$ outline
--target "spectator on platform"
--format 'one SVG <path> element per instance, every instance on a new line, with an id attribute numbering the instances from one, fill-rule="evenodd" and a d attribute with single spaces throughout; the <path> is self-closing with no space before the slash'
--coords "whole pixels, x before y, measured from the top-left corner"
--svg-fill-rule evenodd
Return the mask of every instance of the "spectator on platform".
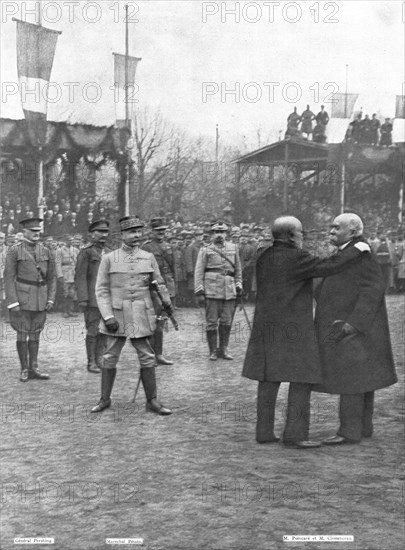
<path id="1" fill-rule="evenodd" d="M 375 146 L 378 145 L 379 137 L 379 130 L 381 126 L 380 122 L 376 117 L 376 113 L 374 113 L 370 122 L 371 132 L 371 138 L 370 140 L 371 144 Z"/>
<path id="2" fill-rule="evenodd" d="M 322 126 L 326 127 L 330 119 L 328 114 L 324 109 L 324 105 L 321 105 L 321 111 L 317 114 L 315 119 L 317 124 L 322 125 Z"/>
<path id="3" fill-rule="evenodd" d="M 59 212 L 58 212 L 52 221 L 49 232 L 52 235 L 58 237 L 62 237 L 66 232 L 66 227 L 65 222 L 63 219 L 63 214 Z"/>
<path id="4" fill-rule="evenodd" d="M 393 126 L 389 118 L 385 118 L 385 122 L 381 125 L 380 132 L 381 133 L 380 146 L 385 147 L 391 146 L 392 144 L 392 134 Z"/>
<path id="5" fill-rule="evenodd" d="M 350 135 L 351 133 L 351 140 L 355 143 L 359 143 L 361 138 L 362 122 L 362 115 L 360 112 L 355 119 L 350 123 L 351 130 Z"/>
<path id="6" fill-rule="evenodd" d="M 302 133 L 307 135 L 308 139 L 311 133 L 312 135 L 312 121 L 316 119 L 316 118 L 315 114 L 311 111 L 309 105 L 307 105 L 307 107 L 305 111 L 301 114 L 301 131 Z"/>

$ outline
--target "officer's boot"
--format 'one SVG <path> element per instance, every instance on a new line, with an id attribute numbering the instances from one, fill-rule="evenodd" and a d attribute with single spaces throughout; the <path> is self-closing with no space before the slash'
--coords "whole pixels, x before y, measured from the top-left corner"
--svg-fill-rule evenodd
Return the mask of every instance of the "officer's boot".
<path id="1" fill-rule="evenodd" d="M 70 297 L 68 303 L 68 316 L 71 317 L 76 317 L 79 315 L 75 312 L 75 308 L 74 299 L 71 297 Z"/>
<path id="2" fill-rule="evenodd" d="M 164 365 L 173 365 L 173 362 L 168 360 L 164 358 L 162 354 L 163 352 L 163 331 L 159 330 L 157 330 L 154 334 L 154 349 L 156 357 L 157 364 Z"/>
<path id="3" fill-rule="evenodd" d="M 172 414 L 172 411 L 163 405 L 157 400 L 157 396 L 156 379 L 155 367 L 149 367 L 145 368 L 141 368 L 141 379 L 143 384 L 146 397 L 147 401 L 146 406 L 146 411 L 155 413 L 161 415 L 168 415 Z"/>
<path id="4" fill-rule="evenodd" d="M 27 382 L 29 378 L 28 363 L 28 348 L 27 341 L 17 341 L 16 344 L 18 354 L 20 362 L 21 367 L 20 380 L 22 382 Z"/>
<path id="5" fill-rule="evenodd" d="M 94 373 L 99 373 L 101 372 L 96 362 L 96 355 L 97 337 L 87 335 L 86 338 L 87 364 L 87 371 Z"/>
<path id="6" fill-rule="evenodd" d="M 28 340 L 29 362 L 29 378 L 32 379 L 48 380 L 51 377 L 46 373 L 41 373 L 38 369 L 38 365 L 37 358 L 38 360 L 39 340 Z"/>
<path id="7" fill-rule="evenodd" d="M 98 334 L 96 338 L 95 359 L 97 367 L 101 372 L 101 370 L 103 366 L 103 358 L 105 346 L 105 338 L 103 334 L 99 333 Z"/>
<path id="8" fill-rule="evenodd" d="M 96 413 L 100 412 L 105 409 L 110 407 L 111 403 L 111 398 L 110 398 L 116 375 L 117 368 L 103 368 L 101 371 L 101 397 L 97 405 L 91 409 L 91 413 Z"/>
<path id="9" fill-rule="evenodd" d="M 223 325 L 219 324 L 219 348 L 218 357 L 224 359 L 229 360 L 233 360 L 233 357 L 229 354 L 228 350 L 228 346 L 231 328 L 231 325 Z"/>
<path id="10" fill-rule="evenodd" d="M 217 360 L 217 330 L 207 330 L 206 332 L 210 355 L 209 358 L 212 362 Z"/>
<path id="11" fill-rule="evenodd" d="M 63 316 L 64 318 L 68 318 L 70 317 L 69 313 L 70 309 L 70 304 L 71 300 L 70 297 L 64 297 L 63 300 L 63 312 L 64 310 Z"/>

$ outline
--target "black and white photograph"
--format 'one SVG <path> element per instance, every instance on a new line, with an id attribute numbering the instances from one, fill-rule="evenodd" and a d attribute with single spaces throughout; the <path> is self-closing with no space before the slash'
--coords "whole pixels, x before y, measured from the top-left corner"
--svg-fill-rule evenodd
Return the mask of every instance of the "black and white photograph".
<path id="1" fill-rule="evenodd" d="M 203 1 L 199 0 L 4 0 L 0 1 L 0 249 L 1 478 L 0 549 L 102 550 L 118 547 L 152 550 L 400 550 L 404 542 L 405 176 L 405 2 L 394 0 Z"/>

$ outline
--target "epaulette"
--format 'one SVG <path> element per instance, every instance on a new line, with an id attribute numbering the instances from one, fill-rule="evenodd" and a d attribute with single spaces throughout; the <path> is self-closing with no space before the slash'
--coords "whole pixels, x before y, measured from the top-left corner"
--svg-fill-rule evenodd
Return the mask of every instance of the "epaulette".
<path id="1" fill-rule="evenodd" d="M 94 243 L 89 243 L 85 245 L 82 247 L 82 251 L 83 250 L 90 248 L 94 246 Z"/>
<path id="2" fill-rule="evenodd" d="M 152 243 L 152 240 L 148 240 L 144 242 L 143 242 L 141 246 L 145 246 L 143 245 L 148 244 Z"/>

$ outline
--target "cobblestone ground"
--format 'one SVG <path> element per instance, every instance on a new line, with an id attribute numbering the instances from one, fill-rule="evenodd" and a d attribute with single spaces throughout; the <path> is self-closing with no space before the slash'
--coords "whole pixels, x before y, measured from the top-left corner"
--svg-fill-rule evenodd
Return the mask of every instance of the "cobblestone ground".
<path id="1" fill-rule="evenodd" d="M 145 399 L 141 388 L 135 405 L 130 404 L 138 376 L 138 361 L 128 343 L 123 351 L 113 395 L 113 407 L 100 415 L 89 415 L 89 408 L 98 401 L 101 377 L 86 372 L 82 318 L 65 320 L 58 314 L 49 315 L 40 350 L 40 367 L 51 374 L 51 381 L 19 383 L 15 336 L 7 323 L 2 324 L 2 495 L 1 549 L 18 548 L 13 537 L 54 536 L 56 550 L 108 549 L 107 537 L 141 537 L 147 549 L 214 549 L 261 550 L 285 548 L 320 548 L 398 550 L 403 543 L 403 438 L 404 296 L 388 296 L 392 339 L 400 383 L 377 393 L 374 437 L 358 445 L 302 451 L 284 448 L 281 444 L 259 446 L 254 441 L 256 384 L 240 376 L 248 335 L 242 312 L 237 311 L 231 345 L 235 361 L 208 362 L 201 310 L 177 310 L 181 330 L 165 334 L 165 353 L 176 365 L 157 369 L 159 397 L 175 411 L 172 416 L 163 418 L 144 412 Z M 333 435 L 337 426 L 337 397 L 313 394 L 311 435 L 312 439 Z M 354 535 L 354 543 L 283 543 L 283 534 Z M 282 431 L 286 392 L 284 383 L 278 405 L 277 434 Z"/>

